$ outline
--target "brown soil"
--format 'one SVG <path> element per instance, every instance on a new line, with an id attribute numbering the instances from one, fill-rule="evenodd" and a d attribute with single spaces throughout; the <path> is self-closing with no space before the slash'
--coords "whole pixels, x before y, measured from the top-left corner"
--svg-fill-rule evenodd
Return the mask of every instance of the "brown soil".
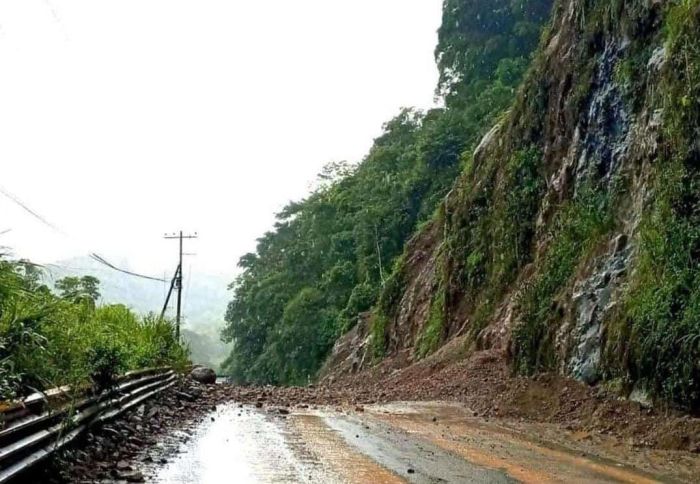
<path id="1" fill-rule="evenodd" d="M 329 375 L 318 388 L 256 388 L 234 387 L 228 392 L 235 401 L 254 403 L 262 407 L 283 406 L 328 405 L 362 411 L 363 405 L 404 401 L 435 401 L 458 402 L 479 420 L 503 426 L 536 439 L 544 445 L 558 445 L 587 455 L 610 459 L 674 480 L 692 481 L 700 470 L 700 419 L 669 409 L 647 408 L 635 402 L 621 399 L 614 394 L 553 374 L 543 374 L 530 378 L 512 376 L 504 354 L 493 351 L 481 351 L 465 357 L 463 338 L 457 338 L 427 360 L 412 364 L 408 351 L 386 359 L 378 365 L 355 375 Z"/>
<path id="2" fill-rule="evenodd" d="M 365 405 L 401 401 L 445 401 L 462 403 L 470 416 L 537 436 L 544 441 L 577 449 L 589 454 L 618 460 L 648 470 L 665 472 L 679 466 L 688 472 L 700 469 L 700 420 L 678 412 L 646 408 L 637 403 L 621 400 L 608 393 L 556 375 L 544 374 L 532 378 L 512 377 L 506 364 L 504 355 L 491 351 L 482 351 L 465 358 L 462 350 L 463 342 L 458 338 L 430 358 L 411 365 L 405 354 L 388 358 L 378 365 L 359 374 L 330 376 L 321 385 L 302 388 L 246 387 L 227 385 L 203 386 L 184 378 L 176 388 L 161 395 L 116 422 L 94 432 L 64 458 L 55 462 L 53 469 L 48 472 L 54 482 L 92 482 L 103 479 L 131 477 L 137 483 L 140 475 L 132 475 L 133 459 L 142 457 L 144 447 L 153 447 L 162 435 L 187 426 L 208 414 L 215 405 L 231 401 L 285 414 L 290 407 L 302 408 L 327 407 L 340 410 L 362 412 Z M 158 460 L 165 457 L 149 453 L 146 458 Z"/>
<path id="3" fill-rule="evenodd" d="M 362 402 L 421 401 L 443 400 L 461 402 L 480 417 L 554 424 L 569 432 L 588 433 L 612 436 L 632 447 L 700 453 L 700 420 L 678 411 L 646 408 L 638 403 L 621 399 L 601 388 L 591 387 L 576 381 L 552 374 L 542 374 L 531 378 L 512 376 L 504 355 L 494 351 L 481 351 L 462 359 L 458 353 L 465 342 L 458 338 L 445 347 L 433 357 L 407 367 L 401 357 L 389 358 L 376 367 L 360 374 L 340 377 L 331 385 L 344 394 L 354 395 L 354 400 Z"/>

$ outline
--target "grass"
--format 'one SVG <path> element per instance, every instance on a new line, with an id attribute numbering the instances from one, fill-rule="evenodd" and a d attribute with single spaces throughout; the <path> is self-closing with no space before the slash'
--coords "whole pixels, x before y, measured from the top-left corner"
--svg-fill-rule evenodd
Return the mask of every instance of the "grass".
<path id="1" fill-rule="evenodd" d="M 379 299 L 372 312 L 370 332 L 374 358 L 376 359 L 382 359 L 386 350 L 386 328 L 390 320 L 396 317 L 401 299 L 406 285 L 406 253 L 404 252 L 395 262 L 391 274 L 386 281 L 380 293 Z"/>
<path id="2" fill-rule="evenodd" d="M 165 365 L 183 367 L 188 361 L 188 351 L 176 341 L 172 323 L 153 316 L 138 316 L 123 305 L 96 306 L 93 301 L 70 301 L 56 296 L 45 286 L 41 285 L 35 275 L 26 273 L 21 265 L 0 259 L 0 398 L 9 399 L 34 391 L 67 384 L 80 385 L 110 386 L 117 374 L 132 369 Z"/>
<path id="3" fill-rule="evenodd" d="M 610 229 L 612 225 L 612 217 L 607 194 L 590 188 L 561 209 L 554 220 L 550 244 L 538 264 L 539 269 L 536 275 L 518 294 L 517 301 L 520 317 L 520 321 L 514 330 L 515 353 L 514 358 L 515 369 L 519 372 L 529 374 L 537 371 L 554 369 L 556 362 L 553 346 L 554 323 L 558 316 L 556 310 L 556 298 L 566 286 L 579 264 L 586 259 L 587 254 Z"/>
<path id="4" fill-rule="evenodd" d="M 700 407 L 700 147 L 697 143 L 700 109 L 696 100 L 700 97 L 700 40 L 697 35 L 700 24 L 698 0 L 674 1 L 666 13 L 663 31 L 667 52 L 668 64 L 659 83 L 660 105 L 664 112 L 663 148 L 652 169 L 653 183 L 653 197 L 644 212 L 639 232 L 639 254 L 634 271 L 635 275 L 625 296 L 624 304 L 611 327 L 606 348 L 611 377 L 621 377 L 630 384 L 641 385 L 657 396 L 686 408 Z"/>
<path id="5" fill-rule="evenodd" d="M 416 349 L 416 353 L 419 358 L 423 358 L 437 350 L 439 346 L 443 341 L 446 322 L 445 305 L 446 305 L 444 289 L 438 291 L 431 302 L 427 321 L 418 342 Z"/>
<path id="6" fill-rule="evenodd" d="M 429 307 L 428 318 L 419 337 L 415 351 L 418 358 L 423 358 L 437 350 L 439 346 L 444 340 L 447 321 L 447 315 L 446 308 L 447 304 L 445 286 L 445 282 L 446 269 L 444 257 L 444 253 L 441 248 L 437 264 L 435 269 L 438 282 Z"/>

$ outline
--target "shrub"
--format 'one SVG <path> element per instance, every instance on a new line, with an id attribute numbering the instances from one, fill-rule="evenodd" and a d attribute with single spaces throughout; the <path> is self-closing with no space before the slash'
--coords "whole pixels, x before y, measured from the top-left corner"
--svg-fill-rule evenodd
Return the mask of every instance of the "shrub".
<path id="1" fill-rule="evenodd" d="M 117 380 L 117 376 L 127 368 L 126 359 L 126 354 L 123 346 L 113 340 L 103 339 L 104 340 L 94 342 L 92 346 L 87 349 L 85 363 L 94 386 L 97 391 L 101 391 L 113 387 Z"/>
<path id="2" fill-rule="evenodd" d="M 520 322 L 513 332 L 515 367 L 519 372 L 527 373 L 554 368 L 556 361 L 553 351 L 553 331 L 552 320 L 556 318 L 556 298 L 565 287 L 579 265 L 603 234 L 607 233 L 613 223 L 607 195 L 597 190 L 589 189 L 583 191 L 578 197 L 561 209 L 554 220 L 550 244 L 539 264 L 540 270 L 533 279 L 518 293 L 517 302 L 520 318 Z"/>
<path id="3" fill-rule="evenodd" d="M 34 391 L 67 384 L 76 385 L 93 385 L 100 389 L 112 386 L 117 375 L 127 370 L 166 365 L 181 368 L 187 363 L 188 352 L 176 339 L 172 323 L 152 315 L 141 317 L 122 305 L 111 305 L 95 307 L 94 302 L 72 297 L 64 298 L 55 295 L 46 287 L 38 283 L 35 274 L 26 271 L 21 263 L 0 259 L 0 398 L 12 398 Z"/>

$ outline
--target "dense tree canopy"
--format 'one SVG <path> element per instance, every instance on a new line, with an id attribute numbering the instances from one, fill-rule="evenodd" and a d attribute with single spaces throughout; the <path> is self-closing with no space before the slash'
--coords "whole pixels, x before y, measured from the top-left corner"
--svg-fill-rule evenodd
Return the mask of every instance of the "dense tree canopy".
<path id="1" fill-rule="evenodd" d="M 356 323 L 359 314 L 371 308 L 410 236 L 421 222 L 427 220 L 450 188 L 473 146 L 511 101 L 527 65 L 552 0 L 447 0 L 436 56 L 441 75 L 439 93 L 445 97 L 446 107 L 423 112 L 406 108 L 388 123 L 364 160 L 357 165 L 330 163 L 320 176 L 317 189 L 302 201 L 291 203 L 278 215 L 274 229 L 259 239 L 256 253 L 243 256 L 238 265 L 244 270 L 232 285 L 233 297 L 227 311 L 224 338 L 235 346 L 224 367 L 239 382 L 300 384 L 312 379 L 337 337 Z"/>
<path id="2" fill-rule="evenodd" d="M 85 276 L 81 277 L 66 277 L 55 282 L 55 286 L 62 298 L 75 302 L 84 301 L 88 301 L 95 304 L 100 297 L 99 287 L 100 281 L 96 278 L 92 276 Z"/>
<path id="3" fill-rule="evenodd" d="M 439 39 L 435 54 L 440 72 L 438 92 L 445 97 L 448 106 L 458 105 L 464 107 L 476 99 L 495 77 L 504 77 L 507 85 L 517 82 L 524 66 L 528 63 L 530 54 L 537 45 L 542 24 L 549 16 L 553 0 L 444 0 L 442 25 L 438 31 Z"/>

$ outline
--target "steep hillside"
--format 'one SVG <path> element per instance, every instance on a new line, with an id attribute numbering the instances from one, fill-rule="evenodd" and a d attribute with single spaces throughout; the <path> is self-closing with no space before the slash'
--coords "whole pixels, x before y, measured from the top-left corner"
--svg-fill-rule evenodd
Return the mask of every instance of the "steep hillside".
<path id="1" fill-rule="evenodd" d="M 384 130 L 364 160 L 356 165 L 333 163 L 319 176 L 320 187 L 306 199 L 289 205 L 278 216 L 276 227 L 260 239 L 256 253 L 241 257 L 242 274 L 234 285 L 234 296 L 228 308 L 225 336 L 235 344 L 226 368 L 237 381 L 265 383 L 305 383 L 313 378 L 337 338 L 357 323 L 358 315 L 373 307 L 407 241 L 420 225 L 426 223 L 451 187 L 474 146 L 513 99 L 539 39 L 541 26 L 547 18 L 552 0 L 450 0 L 445 2 L 444 16 L 435 57 L 441 74 L 438 93 L 446 105 L 424 113 L 408 108 L 386 124 Z"/>
<path id="2" fill-rule="evenodd" d="M 383 357 L 399 357 L 405 366 L 430 354 L 459 335 L 457 354 L 484 351 L 503 357 L 514 373 L 529 374 L 552 371 L 639 398 L 650 396 L 696 410 L 700 405 L 700 84 L 700 0 L 558 0 L 534 62 L 511 110 L 483 139 L 433 219 L 409 243 L 370 317 L 338 342 L 325 372 L 338 375 L 367 369 Z"/>

